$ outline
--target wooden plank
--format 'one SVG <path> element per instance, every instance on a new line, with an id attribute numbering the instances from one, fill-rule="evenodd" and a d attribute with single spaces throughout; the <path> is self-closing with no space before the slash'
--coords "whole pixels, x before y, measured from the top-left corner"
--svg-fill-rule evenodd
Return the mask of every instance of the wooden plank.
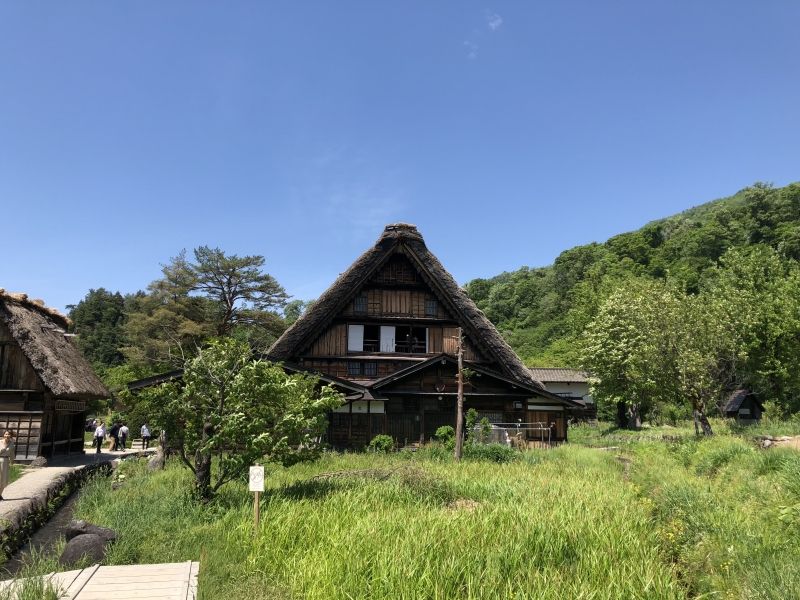
<path id="1" fill-rule="evenodd" d="M 195 561 L 190 561 L 190 571 L 189 584 L 187 589 L 187 593 L 186 600 L 195 600 L 197 596 L 197 592 L 199 575 L 199 562 Z"/>
<path id="2" fill-rule="evenodd" d="M 100 565 L 96 564 L 93 566 L 80 570 L 75 578 L 66 586 L 64 600 L 74 600 L 81 591 L 96 572 Z M 65 573 L 57 574 L 55 576 L 65 575 Z"/>

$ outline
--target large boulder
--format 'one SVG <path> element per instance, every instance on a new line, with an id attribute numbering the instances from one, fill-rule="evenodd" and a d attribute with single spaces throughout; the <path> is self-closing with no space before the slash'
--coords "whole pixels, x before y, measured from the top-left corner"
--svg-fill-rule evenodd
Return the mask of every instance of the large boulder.
<path id="1" fill-rule="evenodd" d="M 93 563 L 101 563 L 105 555 L 105 542 L 102 537 L 96 534 L 81 534 L 74 537 L 68 541 L 58 561 L 61 566 L 69 567 L 75 565 L 83 560 L 87 558 Z"/>
<path id="2" fill-rule="evenodd" d="M 106 543 L 114 542 L 118 537 L 115 531 L 109 528 L 95 525 L 82 520 L 72 520 L 67 526 L 64 531 L 64 538 L 68 541 L 80 535 L 92 534 L 97 535 Z"/>

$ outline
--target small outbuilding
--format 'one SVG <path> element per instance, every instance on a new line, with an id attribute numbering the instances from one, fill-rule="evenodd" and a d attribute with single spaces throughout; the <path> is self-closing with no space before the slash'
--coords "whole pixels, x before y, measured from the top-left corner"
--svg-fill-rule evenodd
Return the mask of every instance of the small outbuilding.
<path id="1" fill-rule="evenodd" d="M 731 392 L 724 404 L 722 411 L 725 417 L 736 419 L 737 423 L 744 424 L 753 424 L 759 421 L 764 410 L 764 406 L 755 394 L 748 390 L 740 388 Z"/>
<path id="2" fill-rule="evenodd" d="M 533 367 L 529 369 L 533 378 L 542 383 L 548 391 L 558 396 L 576 403 L 576 406 L 569 410 L 570 417 L 576 421 L 595 422 L 597 418 L 597 407 L 590 393 L 589 374 L 585 371 L 568 368 L 555 368 Z"/>
<path id="3" fill-rule="evenodd" d="M 82 453 L 84 449 L 84 425 L 88 401 L 110 397 L 110 394 L 67 333 L 69 319 L 57 311 L 46 307 L 42 301 L 28 299 L 26 294 L 10 294 L 0 288 L 0 432 L 6 429 L 16 432 L 16 460 L 29 461 L 37 457 Z"/>

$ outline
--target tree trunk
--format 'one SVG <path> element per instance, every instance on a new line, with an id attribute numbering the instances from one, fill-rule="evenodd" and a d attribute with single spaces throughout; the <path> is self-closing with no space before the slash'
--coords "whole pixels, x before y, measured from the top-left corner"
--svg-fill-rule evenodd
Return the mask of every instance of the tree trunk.
<path id="1" fill-rule="evenodd" d="M 195 454 L 195 463 L 196 491 L 198 498 L 204 503 L 209 501 L 212 495 L 211 484 L 211 457 L 210 453 L 198 450 Z"/>
<path id="2" fill-rule="evenodd" d="M 628 417 L 627 424 L 627 428 L 637 430 L 641 428 L 641 422 L 640 407 L 638 403 L 631 403 L 628 408 L 627 417 Z"/>
<path id="3" fill-rule="evenodd" d="M 195 467 L 196 491 L 199 499 L 205 503 L 211 500 L 213 493 L 211 485 L 211 474 L 212 456 L 210 452 L 203 450 L 209 438 L 213 433 L 213 426 L 207 422 L 204 424 L 200 447 L 195 453 Z"/>
<path id="4" fill-rule="evenodd" d="M 619 401 L 621 402 L 617 402 L 617 410 L 616 423 L 617 427 L 622 428 L 627 428 L 628 424 L 627 411 L 627 406 L 625 402 Z"/>
<path id="5" fill-rule="evenodd" d="M 713 435 L 713 431 L 703 407 L 696 407 L 693 412 L 694 418 L 695 432 L 698 437 L 702 431 L 702 435 L 707 436 Z"/>
<path id="6" fill-rule="evenodd" d="M 701 429 L 704 436 L 709 436 L 713 435 L 713 431 L 706 415 L 704 411 L 698 411 L 699 413 Z"/>

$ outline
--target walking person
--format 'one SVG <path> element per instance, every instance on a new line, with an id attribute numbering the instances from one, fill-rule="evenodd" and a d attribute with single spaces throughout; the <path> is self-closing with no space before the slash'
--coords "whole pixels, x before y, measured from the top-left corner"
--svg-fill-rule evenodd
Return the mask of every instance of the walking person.
<path id="1" fill-rule="evenodd" d="M 102 447 L 103 442 L 106 436 L 106 432 L 104 424 L 101 420 L 95 429 L 93 442 L 96 448 L 96 453 L 101 453 Z"/>
<path id="2" fill-rule="evenodd" d="M 2 500 L 2 493 L 8 484 L 11 466 L 15 455 L 14 434 L 11 430 L 6 430 L 3 435 L 3 439 L 0 442 L 0 500 Z"/>
<path id="3" fill-rule="evenodd" d="M 142 449 L 147 449 L 149 446 L 149 442 L 151 438 L 151 433 L 146 421 L 141 427 L 140 433 L 142 438 Z"/>
<path id="4" fill-rule="evenodd" d="M 114 451 L 118 450 L 119 437 L 118 439 L 119 431 L 120 427 L 118 422 L 114 422 L 108 432 L 110 439 L 109 450 Z"/>
<path id="5" fill-rule="evenodd" d="M 123 451 L 127 450 L 127 440 L 129 433 L 129 429 L 124 421 L 118 432 L 119 438 L 119 449 Z"/>

